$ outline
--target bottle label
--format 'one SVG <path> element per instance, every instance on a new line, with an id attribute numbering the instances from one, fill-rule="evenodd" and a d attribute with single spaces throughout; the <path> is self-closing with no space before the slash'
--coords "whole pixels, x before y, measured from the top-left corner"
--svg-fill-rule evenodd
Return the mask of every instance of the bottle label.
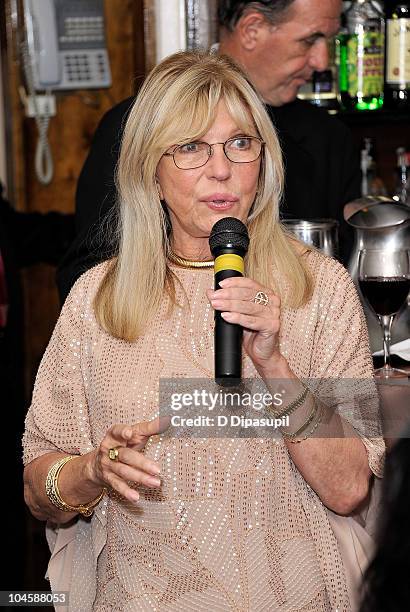
<path id="1" fill-rule="evenodd" d="M 384 74 L 384 34 L 381 32 L 364 32 L 350 36 L 347 42 L 347 70 L 348 92 L 351 97 L 360 97 L 379 96 L 383 94 Z"/>
<path id="2" fill-rule="evenodd" d="M 410 82 L 410 19 L 400 18 L 402 19 L 393 19 L 387 21 L 387 51 L 386 74 L 386 83 L 390 85 L 400 85 L 404 86 Z"/>

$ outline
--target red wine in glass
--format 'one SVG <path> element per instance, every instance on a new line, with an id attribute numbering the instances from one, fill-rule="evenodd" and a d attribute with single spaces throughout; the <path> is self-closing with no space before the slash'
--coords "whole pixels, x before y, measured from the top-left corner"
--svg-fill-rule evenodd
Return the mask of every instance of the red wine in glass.
<path id="1" fill-rule="evenodd" d="M 359 285 L 362 293 L 371 307 L 377 315 L 386 316 L 397 314 L 404 303 L 410 290 L 410 278 L 402 277 L 367 277 L 364 279 L 359 279 Z"/>
<path id="2" fill-rule="evenodd" d="M 391 329 L 394 318 L 406 301 L 410 288 L 410 252 L 407 248 L 393 251 L 379 249 L 364 249 L 359 252 L 358 283 L 363 296 L 378 317 L 383 333 L 384 366 L 376 371 L 375 376 L 386 378 L 407 376 L 407 372 L 391 367 L 390 360 Z"/>

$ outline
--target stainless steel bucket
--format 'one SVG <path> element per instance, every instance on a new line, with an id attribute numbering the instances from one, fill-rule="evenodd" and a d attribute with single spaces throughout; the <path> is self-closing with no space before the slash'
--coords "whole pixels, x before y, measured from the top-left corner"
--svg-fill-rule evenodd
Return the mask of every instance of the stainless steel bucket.
<path id="1" fill-rule="evenodd" d="M 302 241 L 307 244 L 315 246 L 326 254 L 335 257 L 338 251 L 338 221 L 331 219 L 321 219 L 301 220 L 285 219 L 282 223 Z"/>

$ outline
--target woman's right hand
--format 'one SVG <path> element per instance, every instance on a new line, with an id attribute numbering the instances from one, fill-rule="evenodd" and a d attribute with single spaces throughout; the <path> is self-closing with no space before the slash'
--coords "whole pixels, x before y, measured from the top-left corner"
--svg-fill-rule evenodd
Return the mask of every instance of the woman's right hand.
<path id="1" fill-rule="evenodd" d="M 139 493 L 128 485 L 128 481 L 149 487 L 161 487 L 161 481 L 158 477 L 160 470 L 158 463 L 146 457 L 142 452 L 150 436 L 165 432 L 169 425 L 169 419 L 164 417 L 132 425 L 116 424 L 110 427 L 97 450 L 93 453 L 94 457 L 91 461 L 91 478 L 94 482 L 112 489 L 125 498 L 133 502 L 137 502 L 139 498 Z M 113 448 L 118 448 L 118 460 L 109 459 L 109 450 Z"/>

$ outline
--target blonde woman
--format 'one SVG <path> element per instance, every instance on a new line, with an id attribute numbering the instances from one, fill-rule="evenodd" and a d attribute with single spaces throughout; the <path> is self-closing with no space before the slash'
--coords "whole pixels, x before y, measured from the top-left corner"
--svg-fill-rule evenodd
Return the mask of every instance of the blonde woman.
<path id="1" fill-rule="evenodd" d="M 283 176 L 279 144 L 262 103 L 242 73 L 228 58 L 188 52 L 168 57 L 152 71 L 141 90 L 125 127 L 117 176 L 120 198 L 119 255 L 87 272 L 78 280 L 65 304 L 39 370 L 24 436 L 25 494 L 30 511 L 41 520 L 47 520 L 52 555 L 49 571 L 52 587 L 69 589 L 71 610 L 321 610 L 353 610 L 353 572 L 349 572 L 333 525 L 354 513 L 367 498 L 373 476 L 381 476 L 382 442 L 355 431 L 347 417 L 332 415 L 348 434 L 345 438 L 320 438 L 309 434 L 321 428 L 314 399 L 298 378 L 372 377 L 372 369 L 365 324 L 359 301 L 347 273 L 337 262 L 303 246 L 285 234 L 278 220 Z M 213 309 L 220 310 L 227 321 L 244 326 L 243 377 L 292 380 L 301 391 L 292 403 L 292 421 L 278 439 L 182 439 L 165 436 L 158 414 L 159 378 L 213 378 Z M 215 222 L 226 215 L 238 218 L 249 227 L 250 243 L 244 278 L 230 279 L 214 293 L 209 234 Z M 253 300 L 258 292 L 265 294 L 264 305 Z"/>

